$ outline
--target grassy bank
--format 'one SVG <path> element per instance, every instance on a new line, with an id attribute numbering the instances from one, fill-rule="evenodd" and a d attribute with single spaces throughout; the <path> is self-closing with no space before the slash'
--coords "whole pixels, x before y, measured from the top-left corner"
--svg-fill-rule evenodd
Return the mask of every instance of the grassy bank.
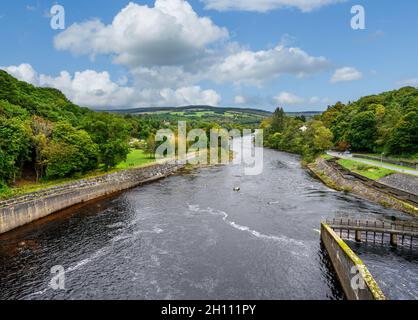
<path id="1" fill-rule="evenodd" d="M 121 163 L 115 168 L 111 170 L 106 172 L 102 169 L 98 169 L 85 175 L 62 179 L 52 180 L 42 180 L 38 182 L 29 182 L 24 185 L 16 187 L 10 187 L 0 188 L 0 200 L 4 200 L 12 197 L 38 191 L 44 189 L 53 187 L 72 182 L 77 180 L 97 177 L 106 174 L 112 173 L 117 171 L 141 167 L 156 162 L 152 159 L 141 150 L 131 150 L 127 157 L 126 161 Z"/>
<path id="2" fill-rule="evenodd" d="M 366 164 L 352 160 L 342 159 L 341 159 L 336 162 L 339 164 L 343 167 L 351 171 L 366 177 L 373 180 L 378 180 L 394 173 L 396 173 L 394 171 L 387 169 Z"/>

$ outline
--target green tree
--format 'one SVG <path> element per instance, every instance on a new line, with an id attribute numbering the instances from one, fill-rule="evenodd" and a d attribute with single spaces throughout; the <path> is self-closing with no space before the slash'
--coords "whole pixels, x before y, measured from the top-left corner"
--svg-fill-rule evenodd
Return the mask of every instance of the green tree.
<path id="1" fill-rule="evenodd" d="M 376 137 L 376 118 L 375 114 L 371 111 L 365 111 L 357 114 L 350 123 L 350 127 L 348 133 L 348 141 L 355 150 L 367 151 L 371 151 L 374 149 Z"/>
<path id="2" fill-rule="evenodd" d="M 0 115 L 0 181 L 4 181 L 8 182 L 15 181 L 20 174 L 21 173 L 24 162 L 29 159 L 30 151 L 30 130 L 28 121 L 17 118 L 6 118 Z"/>
<path id="3" fill-rule="evenodd" d="M 106 171 L 115 166 L 119 163 L 126 160 L 128 154 L 130 149 L 129 147 L 130 133 L 132 128 L 130 124 L 126 122 L 123 118 L 111 114 L 103 113 L 91 115 L 84 121 L 83 126 L 90 134 L 93 140 L 99 147 L 99 155 L 100 163 L 103 164 Z"/>
<path id="4" fill-rule="evenodd" d="M 418 152 L 418 112 L 410 112 L 402 118 L 396 126 L 390 139 L 388 143 L 388 148 L 390 153 L 397 154 L 409 154 L 413 153 Z"/>
<path id="5" fill-rule="evenodd" d="M 286 123 L 286 115 L 283 109 L 284 108 L 278 107 L 273 114 L 271 122 L 271 130 L 274 132 L 280 132 L 284 131 Z"/>
<path id="6" fill-rule="evenodd" d="M 65 122 L 60 122 L 55 125 L 52 134 L 52 138 L 46 149 L 47 166 L 46 173 L 48 178 L 61 178 L 85 173 L 96 168 L 98 164 L 98 147 L 92 140 L 87 132 L 83 130 L 77 130 L 69 124 Z"/>
<path id="7" fill-rule="evenodd" d="M 150 158 L 154 158 L 157 147 L 156 139 L 155 135 L 152 134 L 147 138 L 146 142 L 145 151 L 149 156 Z"/>

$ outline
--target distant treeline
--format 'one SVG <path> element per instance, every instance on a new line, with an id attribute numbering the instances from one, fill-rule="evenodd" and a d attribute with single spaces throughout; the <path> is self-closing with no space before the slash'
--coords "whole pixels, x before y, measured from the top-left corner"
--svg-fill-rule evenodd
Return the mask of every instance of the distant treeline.
<path id="1" fill-rule="evenodd" d="M 110 111 L 112 112 L 126 114 L 140 114 L 149 113 L 164 112 L 168 113 L 173 112 L 182 112 L 205 111 L 212 111 L 217 113 L 234 112 L 245 113 L 267 117 L 267 116 L 271 116 L 271 112 L 259 109 L 245 108 L 235 108 L 221 107 L 217 107 L 202 105 L 190 105 L 192 106 L 174 107 L 152 107 L 125 109 Z"/>

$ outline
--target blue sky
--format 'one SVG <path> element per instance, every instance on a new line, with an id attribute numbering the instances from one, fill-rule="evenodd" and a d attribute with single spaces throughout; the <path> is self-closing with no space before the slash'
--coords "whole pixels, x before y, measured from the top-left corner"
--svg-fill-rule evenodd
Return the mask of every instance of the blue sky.
<path id="1" fill-rule="evenodd" d="M 266 0 L 262 2 L 254 0 L 193 0 L 186 3 L 182 0 L 133 1 L 115 0 L 62 0 L 58 1 L 36 0 L 18 0 L 0 2 L 0 36 L 3 44 L 0 53 L 0 66 L 15 76 L 36 85 L 56 87 L 81 106 L 104 109 L 129 107 L 198 104 L 262 108 L 272 110 L 279 104 L 289 111 L 322 110 L 329 104 L 339 101 L 347 102 L 363 96 L 409 85 L 418 86 L 418 18 L 418 2 L 411 0 L 396 1 L 386 0 L 353 1 L 347 0 Z M 50 9 L 56 3 L 65 8 L 65 30 L 53 30 L 50 26 Z M 366 30 L 353 30 L 350 25 L 352 15 L 350 11 L 353 5 L 363 5 L 366 15 Z"/>

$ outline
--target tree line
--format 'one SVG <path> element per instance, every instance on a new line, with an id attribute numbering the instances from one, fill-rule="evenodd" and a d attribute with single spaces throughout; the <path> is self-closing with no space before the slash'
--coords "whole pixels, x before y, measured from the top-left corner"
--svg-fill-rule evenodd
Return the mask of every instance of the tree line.
<path id="1" fill-rule="evenodd" d="M 340 150 L 347 150 L 378 153 L 384 153 L 388 155 L 414 156 L 418 151 L 418 89 L 413 87 L 405 87 L 400 89 L 364 97 L 355 102 L 351 102 L 346 105 L 340 102 L 328 108 L 321 117 L 323 124 L 333 132 L 336 148 Z"/>
<path id="2" fill-rule="evenodd" d="M 29 169 L 36 173 L 36 179 L 54 179 L 81 175 L 98 168 L 105 170 L 115 167 L 118 163 L 125 160 L 129 150 L 129 142 L 132 137 L 142 137 L 146 139 L 160 127 L 160 123 L 153 119 L 127 115 L 123 116 L 104 112 L 95 112 L 87 108 L 82 108 L 72 103 L 59 90 L 48 88 L 38 88 L 14 78 L 5 72 L 0 70 L 0 187 L 11 183 L 21 176 L 23 169 Z"/>
<path id="3" fill-rule="evenodd" d="M 302 155 L 304 160 L 308 162 L 313 160 L 324 151 L 332 147 L 333 134 L 330 129 L 326 128 L 320 119 L 314 119 L 307 121 L 304 116 L 296 117 L 287 116 L 283 109 L 279 106 L 271 117 L 262 122 L 261 127 L 264 131 L 264 144 L 268 147 Z"/>
<path id="4" fill-rule="evenodd" d="M 308 161 L 312 161 L 317 156 L 326 150 L 333 148 L 339 151 L 349 150 L 359 152 L 384 153 L 388 155 L 407 157 L 416 157 L 418 152 L 418 88 L 405 87 L 401 89 L 364 97 L 357 101 L 346 104 L 339 102 L 329 107 L 322 115 L 318 115 L 307 121 L 304 117 L 291 117 L 286 115 L 282 108 L 277 108 L 272 117 L 264 121 L 261 126 L 265 131 L 265 146 L 302 155 Z"/>

